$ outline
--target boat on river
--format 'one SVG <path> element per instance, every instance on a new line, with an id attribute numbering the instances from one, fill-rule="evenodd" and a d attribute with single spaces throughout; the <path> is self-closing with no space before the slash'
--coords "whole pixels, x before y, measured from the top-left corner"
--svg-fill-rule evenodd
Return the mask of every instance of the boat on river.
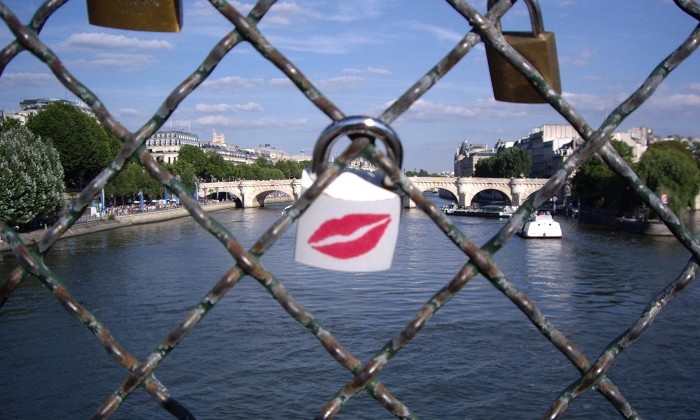
<path id="1" fill-rule="evenodd" d="M 449 204 L 442 207 L 443 212 L 448 215 L 478 217 L 501 218 L 510 218 L 518 208 L 512 206 L 494 205 L 487 205 L 479 207 L 473 206 L 465 207 L 461 207 L 454 203 Z"/>
<path id="2" fill-rule="evenodd" d="M 548 211 L 538 211 L 537 214 L 531 216 L 523 225 L 518 233 L 522 238 L 539 238 L 554 239 L 562 237 L 562 231 L 559 222 L 555 221 L 552 216 Z"/>

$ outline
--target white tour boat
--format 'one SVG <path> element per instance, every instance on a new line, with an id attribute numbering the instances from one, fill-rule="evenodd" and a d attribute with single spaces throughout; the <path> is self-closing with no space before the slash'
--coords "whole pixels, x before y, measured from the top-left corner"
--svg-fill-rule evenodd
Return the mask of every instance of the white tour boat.
<path id="1" fill-rule="evenodd" d="M 531 216 L 528 221 L 525 222 L 519 232 L 519 235 L 524 238 L 562 238 L 562 232 L 560 224 L 554 220 L 551 214 L 547 211 L 540 211 L 535 215 Z"/>

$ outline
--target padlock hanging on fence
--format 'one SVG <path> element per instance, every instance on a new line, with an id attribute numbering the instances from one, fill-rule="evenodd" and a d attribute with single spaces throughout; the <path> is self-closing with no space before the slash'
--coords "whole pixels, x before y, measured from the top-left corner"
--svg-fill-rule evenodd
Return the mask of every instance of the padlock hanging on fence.
<path id="1" fill-rule="evenodd" d="M 306 265 L 337 271 L 359 272 L 382 271 L 391 267 L 398 234 L 401 211 L 401 199 L 397 193 L 385 187 L 384 175 L 362 171 L 344 170 L 317 198 L 298 220 L 295 251 L 295 260 Z M 302 192 L 310 187 L 321 172 L 327 167 L 331 146 L 341 136 L 365 136 L 371 139 L 379 139 L 385 143 L 388 155 L 400 168 L 402 164 L 402 146 L 395 132 L 381 121 L 370 117 L 349 117 L 334 123 L 324 130 L 315 145 L 311 170 L 306 169 L 302 175 Z"/>
<path id="2" fill-rule="evenodd" d="M 532 32 L 503 32 L 503 36 L 509 44 L 534 66 L 552 88 L 560 94 L 562 92 L 556 43 L 554 33 L 545 31 L 540 7 L 537 0 L 524 0 L 529 10 Z M 519 103 L 542 103 L 546 102 L 540 94 L 518 70 L 511 64 L 495 49 L 486 43 L 486 51 L 493 91 L 495 99 L 499 101 Z M 497 0 L 488 0 L 488 9 L 490 10 Z M 496 23 L 500 30 L 500 20 Z"/>
<path id="3" fill-rule="evenodd" d="M 87 0 L 89 22 L 93 25 L 129 30 L 163 32 L 180 32 L 182 25 L 182 5 L 181 0 Z"/>

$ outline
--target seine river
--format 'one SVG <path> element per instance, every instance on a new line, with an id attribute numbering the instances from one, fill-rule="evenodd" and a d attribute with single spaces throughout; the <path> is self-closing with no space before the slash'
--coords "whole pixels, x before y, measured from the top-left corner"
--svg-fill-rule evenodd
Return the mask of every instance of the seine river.
<path id="1" fill-rule="evenodd" d="M 530 323 L 520 311 L 482 277 L 476 278 L 438 313 L 418 337 L 394 357 L 380 375 L 381 381 L 420 418 L 540 418 L 562 390 L 578 378 L 578 371 Z M 230 292 L 163 362 L 155 374 L 173 396 L 200 418 L 312 418 L 352 376 L 328 355 L 317 340 L 284 312 L 263 287 L 247 277 Z M 96 315 L 127 350 L 143 360 L 222 275 L 232 266 L 232 260 L 213 237 L 187 218 L 162 223 L 126 228 L 61 240 L 46 259 L 76 298 Z M 565 237 L 560 240 L 524 240 L 515 236 L 495 258 L 503 272 L 537 303 L 546 316 L 592 360 L 635 321 L 651 298 L 680 273 L 690 254 L 671 238 L 649 237 L 598 230 L 559 218 Z M 293 260 L 294 226 L 262 257 L 262 264 L 279 278 L 295 298 L 320 321 L 357 357 L 366 362 L 414 316 L 422 304 L 452 277 L 467 260 L 419 209 L 404 210 L 393 269 L 378 273 L 344 274 L 297 265 Z M 87 418 L 126 379 L 126 372 L 105 353 L 94 336 L 78 321 L 69 316 L 36 279 L 28 279 L 0 310 L 0 419 Z M 700 286 L 695 283 L 661 313 L 648 333 L 617 358 L 608 375 L 639 413 L 649 419 L 700 418 Z M 284 204 L 261 209 L 236 209 L 213 213 L 244 245 L 250 246 L 278 215 Z M 617 412 L 598 392 L 589 392 L 572 403 L 564 418 L 617 418 Z M 120 406 L 114 419 L 169 418 L 140 388 Z M 367 394 L 361 393 L 347 403 L 337 417 L 344 419 L 375 419 L 392 417 Z M 481 245 L 501 227 L 504 221 L 460 217 L 453 219 L 473 241 Z M 0 279 L 4 279 L 14 261 L 6 254 L 0 262 Z M 691 223 L 700 226 L 697 212 Z"/>

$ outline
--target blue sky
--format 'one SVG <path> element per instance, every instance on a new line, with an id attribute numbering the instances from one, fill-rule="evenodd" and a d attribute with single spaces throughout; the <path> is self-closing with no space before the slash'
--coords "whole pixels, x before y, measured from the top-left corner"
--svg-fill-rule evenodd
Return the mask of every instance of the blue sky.
<path id="1" fill-rule="evenodd" d="M 439 61 L 471 29 L 467 22 L 445 2 L 421 0 L 371 0 L 335 1 L 279 1 L 258 25 L 265 36 L 347 115 L 378 115 Z M 155 33 L 118 30 L 88 25 L 85 0 L 71 0 L 54 14 L 40 35 L 76 77 L 100 97 L 108 110 L 132 131 L 148 120 L 175 86 L 195 70 L 214 44 L 232 27 L 207 1 L 184 0 L 184 27 L 180 33 Z M 556 33 L 564 95 L 594 128 L 599 125 L 607 112 L 637 89 L 655 66 L 688 36 L 698 22 L 683 13 L 671 0 L 540 0 L 546 29 Z M 225 57 L 204 85 L 187 98 L 164 127 L 188 130 L 209 141 L 213 130 L 225 134 L 226 142 L 252 148 L 265 142 L 294 155 L 303 149 L 309 155 L 319 134 L 330 122 L 278 70 L 244 42 Z M 492 145 L 499 139 L 516 140 L 540 125 L 565 123 L 561 116 L 546 105 L 522 105 L 497 102 L 493 99 L 483 45 L 479 45 L 433 88 L 392 124 L 403 144 L 405 169 L 451 170 L 454 152 L 462 141 Z M 621 125 L 621 130 L 644 125 L 661 135 L 700 136 L 700 56 L 695 54 L 670 75 L 654 97 Z M 24 51 L 7 66 L 0 80 L 0 110 L 16 111 L 21 99 L 47 97 L 75 100 L 74 96 L 54 79 L 44 63 Z M 503 21 L 504 30 L 525 30 L 529 24 L 524 4 L 518 2 Z M 5 0 L 6 4 L 26 23 L 41 2 L 36 0 Z M 0 29 L 0 42 L 4 46 L 13 39 L 6 25 Z M 245 14 L 254 2 L 230 2 Z M 485 13 L 486 0 L 470 2 Z"/>

